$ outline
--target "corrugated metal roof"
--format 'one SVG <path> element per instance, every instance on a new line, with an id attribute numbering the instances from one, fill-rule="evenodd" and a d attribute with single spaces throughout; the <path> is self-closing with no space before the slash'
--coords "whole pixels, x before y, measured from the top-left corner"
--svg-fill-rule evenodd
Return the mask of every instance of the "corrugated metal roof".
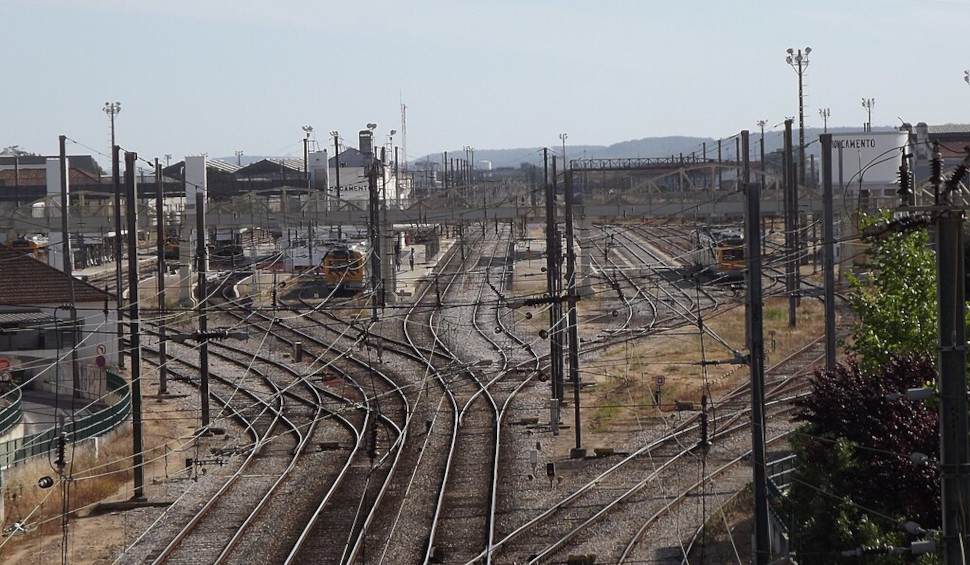
<path id="1" fill-rule="evenodd" d="M 52 324 L 56 321 L 51 315 L 38 311 L 20 311 L 6 312 L 0 309 L 0 327 L 5 327 L 17 326 L 26 324 L 35 325 Z"/>
<path id="2" fill-rule="evenodd" d="M 962 134 L 970 134 L 970 124 L 944 124 L 942 125 L 927 125 L 927 132 L 930 134 L 951 134 L 955 133 Z"/>
<path id="3" fill-rule="evenodd" d="M 233 163 L 217 159 L 210 159 L 206 161 L 207 168 L 214 169 L 232 174 L 242 168 L 242 167 Z"/>

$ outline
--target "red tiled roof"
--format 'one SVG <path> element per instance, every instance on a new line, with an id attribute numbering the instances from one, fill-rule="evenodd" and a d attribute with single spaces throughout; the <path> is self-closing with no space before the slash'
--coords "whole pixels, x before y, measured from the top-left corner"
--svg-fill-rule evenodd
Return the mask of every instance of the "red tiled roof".
<path id="1" fill-rule="evenodd" d="M 70 279 L 60 271 L 22 252 L 0 245 L 0 305 L 53 305 L 70 303 Z M 74 294 L 75 302 L 102 302 L 108 297 L 104 291 L 86 282 L 74 279 Z"/>
<path id="2" fill-rule="evenodd" d="M 0 185 L 4 185 L 13 187 L 17 184 L 18 178 L 20 186 L 44 186 L 47 182 L 47 173 L 46 169 L 38 168 L 23 168 L 18 171 L 11 169 L 0 170 Z M 69 178 L 69 185 L 110 184 L 110 180 L 101 178 L 95 174 L 85 171 L 71 168 Z"/>

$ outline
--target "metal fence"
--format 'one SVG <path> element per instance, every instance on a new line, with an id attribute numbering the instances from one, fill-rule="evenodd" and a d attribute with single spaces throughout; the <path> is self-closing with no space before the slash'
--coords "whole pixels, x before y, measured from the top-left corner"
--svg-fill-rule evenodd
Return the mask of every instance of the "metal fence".
<path id="1" fill-rule="evenodd" d="M 15 388 L 1 396 L 0 397 L 0 404 L 6 405 L 0 412 L 0 436 L 4 435 L 16 424 L 20 421 L 22 413 L 22 395 L 20 387 Z"/>
<path id="2" fill-rule="evenodd" d="M 24 461 L 34 456 L 47 453 L 55 448 L 57 438 L 62 432 L 66 433 L 70 442 L 77 442 L 100 435 L 114 428 L 126 420 L 130 412 L 131 404 L 130 389 L 127 382 L 123 377 L 108 371 L 106 377 L 108 396 L 113 402 L 104 408 L 79 419 L 66 422 L 61 426 L 54 426 L 45 430 L 19 438 L 0 443 L 0 468 L 4 468 Z M 8 410 L 6 408 L 0 415 L 0 423 L 2 423 Z M 19 420 L 19 410 L 15 421 Z"/>

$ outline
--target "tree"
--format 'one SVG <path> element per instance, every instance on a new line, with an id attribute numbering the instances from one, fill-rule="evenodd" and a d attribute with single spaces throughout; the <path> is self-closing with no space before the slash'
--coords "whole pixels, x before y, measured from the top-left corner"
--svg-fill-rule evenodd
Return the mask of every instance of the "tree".
<path id="1" fill-rule="evenodd" d="M 813 376 L 811 394 L 795 402 L 801 410 L 795 419 L 804 423 L 791 443 L 798 462 L 786 500 L 793 519 L 795 543 L 801 548 L 799 563 L 831 563 L 837 560 L 840 550 L 862 546 L 905 545 L 911 542 L 898 524 L 911 519 L 929 530 L 940 525 L 939 477 L 936 471 L 939 451 L 938 414 L 935 407 L 905 398 L 906 389 L 934 385 L 938 374 L 931 359 L 921 355 L 891 356 L 879 371 L 866 373 L 852 360 L 830 372 L 818 369 Z M 915 462 L 910 455 L 916 452 L 928 455 L 929 461 Z M 885 563 L 903 562 L 886 557 Z"/>
<path id="2" fill-rule="evenodd" d="M 926 228 L 896 231 L 889 212 L 874 216 L 860 216 L 859 223 L 863 235 L 862 239 L 868 246 L 865 253 L 867 260 L 859 266 L 860 270 L 847 275 L 852 292 L 848 295 L 848 303 L 856 318 L 851 327 L 851 341 L 844 345 L 847 351 L 856 354 L 863 370 L 870 372 L 879 370 L 893 354 L 915 353 L 929 357 L 935 352 L 937 344 L 937 320 L 936 271 L 935 256 L 927 247 L 929 239 Z"/>

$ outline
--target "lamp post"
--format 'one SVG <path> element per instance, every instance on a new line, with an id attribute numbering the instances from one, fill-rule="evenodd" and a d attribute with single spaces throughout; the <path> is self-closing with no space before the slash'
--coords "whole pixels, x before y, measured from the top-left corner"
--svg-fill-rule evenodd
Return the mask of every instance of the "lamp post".
<path id="1" fill-rule="evenodd" d="M 758 120 L 757 124 L 760 128 L 761 135 L 760 148 L 760 156 L 761 170 L 763 174 L 766 170 L 765 161 L 765 142 L 764 133 L 767 120 Z M 764 180 L 764 175 L 762 175 L 762 180 Z"/>
<path id="2" fill-rule="evenodd" d="M 874 104 L 874 98 L 868 98 L 862 97 L 862 107 L 867 110 L 867 121 L 865 126 L 864 131 L 871 132 L 871 111 Z"/>
<path id="3" fill-rule="evenodd" d="M 110 118 L 112 167 L 112 179 L 114 191 L 113 205 L 114 209 L 114 218 L 115 245 L 114 249 L 115 269 L 115 280 L 117 291 L 117 316 L 118 364 L 120 368 L 125 368 L 124 355 L 125 349 L 124 345 L 123 312 L 123 290 L 122 283 L 123 271 L 122 267 L 123 251 L 121 233 L 121 194 L 120 163 L 120 150 L 116 144 L 115 137 L 115 117 L 121 110 L 120 102 L 105 102 L 103 110 Z"/>
<path id="4" fill-rule="evenodd" d="M 559 133 L 559 138 L 562 144 L 562 148 L 563 170 L 565 171 L 567 167 L 566 162 L 567 164 L 566 157 L 566 140 L 568 137 L 568 133 Z"/>
<path id="5" fill-rule="evenodd" d="M 110 121 L 111 145 L 113 148 L 115 144 L 115 116 L 121 112 L 121 106 L 120 102 L 105 102 L 103 109 L 104 112 L 109 115 Z"/>
<path id="6" fill-rule="evenodd" d="M 463 147 L 466 154 L 466 170 L 467 180 L 470 185 L 471 179 L 474 169 L 474 152 L 475 148 L 467 145 Z"/>
<path id="7" fill-rule="evenodd" d="M 309 147 L 309 140 L 314 128 L 310 125 L 303 125 L 302 130 L 306 133 L 303 141 L 304 145 L 304 172 L 306 188 L 309 190 L 310 186 L 310 177 L 308 165 Z"/>
<path id="8" fill-rule="evenodd" d="M 334 154 L 335 176 L 335 196 L 336 197 L 338 209 L 340 204 L 340 197 L 341 193 L 340 184 L 339 139 L 339 133 L 336 129 L 330 132 L 330 134 L 333 138 L 334 142 Z M 341 226 L 338 220 L 337 231 L 337 239 L 342 240 Z"/>
<path id="9" fill-rule="evenodd" d="M 830 108 L 820 108 L 819 113 L 823 120 L 823 133 L 827 133 L 827 121 L 830 116 Z"/>
<path id="10" fill-rule="evenodd" d="M 786 61 L 795 71 L 798 77 L 798 95 L 799 117 L 799 183 L 804 185 L 805 181 L 805 159 L 804 150 L 805 146 L 804 137 L 804 108 L 803 85 L 803 74 L 809 63 L 808 57 L 812 50 L 810 47 L 805 47 L 803 56 L 802 49 L 795 50 L 791 48 L 787 49 L 788 54 Z"/>

